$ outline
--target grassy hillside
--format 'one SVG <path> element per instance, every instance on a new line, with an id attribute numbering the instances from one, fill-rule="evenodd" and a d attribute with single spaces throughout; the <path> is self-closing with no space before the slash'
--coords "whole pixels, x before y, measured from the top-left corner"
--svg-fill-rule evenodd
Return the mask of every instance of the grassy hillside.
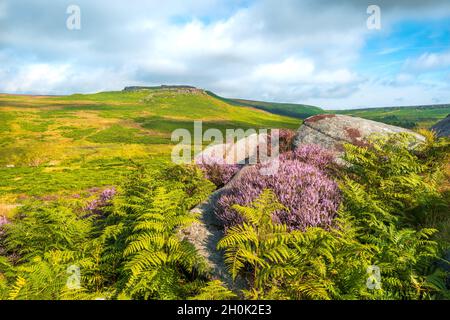
<path id="1" fill-rule="evenodd" d="M 347 110 L 331 111 L 337 113 L 350 115 L 373 120 L 407 128 L 428 128 L 440 120 L 446 117 L 450 112 L 450 104 L 444 105 L 413 106 L 409 107 L 396 107 L 374 108 Z"/>
<path id="2" fill-rule="evenodd" d="M 378 108 L 370 108 L 347 110 L 326 110 L 313 106 L 301 104 L 279 103 L 227 98 L 220 97 L 209 91 L 208 94 L 229 104 L 239 106 L 243 106 L 261 109 L 274 114 L 283 115 L 300 119 L 304 119 L 317 114 L 326 113 L 333 113 L 344 114 L 364 118 L 411 129 L 424 128 L 429 128 L 437 122 L 450 114 L 450 104 L 437 105 L 415 106 L 388 107 Z"/>
<path id="3" fill-rule="evenodd" d="M 256 108 L 267 111 L 271 113 L 276 114 L 302 119 L 304 119 L 314 115 L 324 113 L 324 110 L 318 107 L 307 105 L 301 104 L 281 103 L 269 102 L 257 101 L 241 99 L 236 99 L 226 98 L 220 97 L 211 92 L 208 92 L 209 94 L 230 104 L 240 106 L 244 106 Z"/>
<path id="4" fill-rule="evenodd" d="M 130 160 L 144 162 L 149 165 L 156 165 L 169 159 L 172 142 L 170 140 L 171 132 L 178 128 L 193 129 L 193 120 L 204 120 L 204 129 L 212 127 L 221 129 L 232 128 L 298 128 L 300 120 L 272 114 L 252 108 L 244 108 L 231 105 L 201 92 L 188 92 L 160 89 L 151 90 L 119 92 L 106 92 L 84 95 L 78 94 L 67 96 L 44 96 L 0 95 L 0 191 L 0 207 L 30 196 L 46 197 L 52 194 L 59 193 L 77 196 L 90 188 L 114 184 L 125 173 L 130 169 Z"/>

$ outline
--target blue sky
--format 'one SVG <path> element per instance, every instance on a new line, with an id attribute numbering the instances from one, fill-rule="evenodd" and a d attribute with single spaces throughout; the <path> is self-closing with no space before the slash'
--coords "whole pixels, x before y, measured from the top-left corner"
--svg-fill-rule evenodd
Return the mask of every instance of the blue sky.
<path id="1" fill-rule="evenodd" d="M 189 84 L 204 88 L 228 97 L 313 104 L 327 109 L 446 103 L 450 103 L 450 0 L 382 0 L 376 1 L 354 0 L 335 1 L 329 0 L 229 0 L 105 1 L 72 0 L 0 0 L 0 93 L 64 94 L 118 90 L 128 85 Z M 367 7 L 371 4 L 379 5 L 381 12 L 381 30 L 369 30 L 366 25 Z M 67 15 L 66 10 L 69 5 L 78 5 L 81 11 L 81 30 L 69 30 L 66 26 Z"/>
<path id="2" fill-rule="evenodd" d="M 361 57 L 371 57 L 370 64 L 381 65 L 387 65 L 396 64 L 397 68 L 390 69 L 393 72 L 398 72 L 402 62 L 408 59 L 418 58 L 425 53 L 437 53 L 442 54 L 450 49 L 450 18 L 421 21 L 408 20 L 406 16 L 389 28 L 389 30 L 373 33 L 367 37 L 365 45 L 361 51 Z M 366 59 L 361 59 L 359 63 L 362 70 L 366 69 L 366 65 L 370 69 Z"/>

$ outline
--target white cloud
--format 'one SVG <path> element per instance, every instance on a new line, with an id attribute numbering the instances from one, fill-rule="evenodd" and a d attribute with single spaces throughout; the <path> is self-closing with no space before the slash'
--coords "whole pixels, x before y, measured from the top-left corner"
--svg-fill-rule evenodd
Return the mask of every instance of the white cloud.
<path id="1" fill-rule="evenodd" d="M 412 75 L 407 73 L 399 73 L 396 77 L 395 79 L 396 83 L 401 85 L 402 84 L 409 84 L 416 78 Z"/>
<path id="2" fill-rule="evenodd" d="M 405 69 L 420 70 L 418 71 L 425 70 L 432 70 L 444 68 L 450 66 L 450 52 L 445 52 L 443 53 L 425 53 L 416 59 L 410 59 L 405 62 Z"/>
<path id="3" fill-rule="evenodd" d="M 20 68 L 14 71 L 15 74 L 5 84 L 6 91 L 13 92 L 32 92 L 43 83 L 50 89 L 56 85 L 62 83 L 66 78 L 68 69 L 68 65 L 60 65 L 38 64 L 32 64 Z"/>
<path id="4" fill-rule="evenodd" d="M 300 81 L 304 81 L 311 77 L 315 68 L 314 63 L 308 59 L 304 59 L 288 58 L 281 62 L 277 63 L 272 63 L 264 64 L 256 66 L 253 72 L 252 77 L 256 78 L 256 80 L 260 81 L 279 82 L 280 84 L 287 83 L 295 83 Z"/>
<path id="5" fill-rule="evenodd" d="M 3 83 L 3 90 L 6 92 L 40 94 L 59 94 L 63 92 L 73 93 L 78 92 L 93 92 L 105 90 L 115 90 L 118 86 L 122 86 L 124 82 L 124 76 L 121 71 L 107 70 L 100 68 L 92 68 L 85 70 L 81 70 L 69 64 L 47 64 L 40 63 L 36 64 L 32 64 L 6 69 L 0 67 L 0 75 L 2 79 L 9 79 Z M 45 84 L 46 90 L 41 89 L 43 83 Z M 75 86 L 79 90 L 72 90 Z"/>
<path id="6" fill-rule="evenodd" d="M 324 83 L 347 84 L 358 81 L 358 76 L 354 73 L 346 69 L 339 69 L 337 70 L 320 72 L 314 79 L 319 84 Z"/>

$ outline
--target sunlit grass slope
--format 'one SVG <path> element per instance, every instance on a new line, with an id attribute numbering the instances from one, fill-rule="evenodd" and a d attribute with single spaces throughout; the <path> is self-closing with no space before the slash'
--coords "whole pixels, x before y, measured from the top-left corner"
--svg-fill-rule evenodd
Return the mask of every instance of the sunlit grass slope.
<path id="1" fill-rule="evenodd" d="M 231 105 L 202 92 L 186 92 L 162 89 L 127 92 L 121 91 L 82 95 L 78 94 L 66 96 L 42 96 L 0 95 L 0 204 L 32 196 L 40 197 L 55 194 L 75 195 L 89 188 L 115 184 L 130 170 L 133 162 L 140 162 L 150 166 L 157 165 L 168 160 L 173 143 L 170 139 L 172 131 L 178 128 L 193 129 L 193 120 L 203 120 L 205 129 L 213 127 L 223 130 L 230 128 L 298 128 L 300 120 L 272 114 L 259 110 Z"/>
<path id="2" fill-rule="evenodd" d="M 242 99 L 237 99 L 225 98 L 218 96 L 211 92 L 208 92 L 210 95 L 230 104 L 238 106 L 243 106 L 256 108 L 276 114 L 297 118 L 301 119 L 305 119 L 311 116 L 319 114 L 324 113 L 324 110 L 318 107 L 304 104 L 286 103 L 267 102 L 261 101 L 250 100 Z"/>

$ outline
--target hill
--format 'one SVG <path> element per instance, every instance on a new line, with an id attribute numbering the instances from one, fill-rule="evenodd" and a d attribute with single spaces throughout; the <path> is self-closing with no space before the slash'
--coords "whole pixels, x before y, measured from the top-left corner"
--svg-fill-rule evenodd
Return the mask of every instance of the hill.
<path id="1" fill-rule="evenodd" d="M 16 197 L 41 196 L 61 192 L 69 194 L 76 194 L 90 188 L 113 184 L 130 169 L 130 161 L 143 161 L 155 166 L 160 161 L 168 161 L 173 143 L 170 138 L 173 130 L 180 128 L 193 130 L 193 120 L 203 120 L 203 129 L 216 128 L 223 130 L 230 128 L 296 128 L 301 124 L 299 120 L 262 111 L 255 108 L 244 108 L 229 104 L 213 97 L 198 89 L 182 87 L 157 87 L 142 89 L 130 89 L 114 92 L 104 92 L 93 94 L 77 94 L 65 96 L 41 96 L 0 94 L 0 198 L 0 204 L 14 202 Z"/>
<path id="2" fill-rule="evenodd" d="M 389 124 L 412 129 L 415 128 L 429 128 L 434 124 L 447 116 L 450 112 L 450 104 L 443 104 L 439 105 L 407 106 L 394 107 L 372 108 L 330 111 L 334 113 L 343 114 L 364 118 Z"/>
<path id="3" fill-rule="evenodd" d="M 283 115 L 301 119 L 305 119 L 311 116 L 324 113 L 332 113 L 349 115 L 377 121 L 410 129 L 421 128 L 430 128 L 432 125 L 446 117 L 450 112 L 450 104 L 414 106 L 407 106 L 372 108 L 353 109 L 343 110 L 325 110 L 319 107 L 302 104 L 268 102 L 242 99 L 228 98 L 221 97 L 209 91 L 206 91 L 208 94 L 229 104 L 237 106 L 242 106 L 260 109 L 274 114 Z"/>
<path id="4" fill-rule="evenodd" d="M 324 113 L 324 110 L 318 107 L 307 105 L 301 104 L 283 103 L 267 102 L 250 100 L 242 99 L 224 98 L 217 95 L 209 91 L 206 92 L 214 97 L 233 105 L 251 107 L 260 109 L 271 113 L 302 119 L 308 118 L 308 117 L 319 114 Z"/>

